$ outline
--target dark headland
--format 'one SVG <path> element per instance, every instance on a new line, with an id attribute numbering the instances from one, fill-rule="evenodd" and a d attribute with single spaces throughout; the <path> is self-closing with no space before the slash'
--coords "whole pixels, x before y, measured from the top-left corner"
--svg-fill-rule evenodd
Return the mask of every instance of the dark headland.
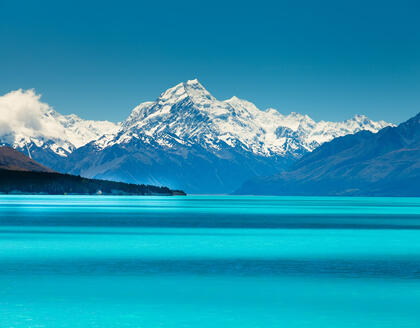
<path id="1" fill-rule="evenodd" d="M 148 185 L 140 185 L 104 180 L 83 178 L 79 176 L 58 173 L 38 163 L 20 152 L 8 147 L 0 147 L 0 193 L 7 194 L 41 194 L 62 195 L 66 194 L 89 195 L 99 194 L 106 195 L 186 195 L 182 190 L 173 190 L 167 187 Z"/>

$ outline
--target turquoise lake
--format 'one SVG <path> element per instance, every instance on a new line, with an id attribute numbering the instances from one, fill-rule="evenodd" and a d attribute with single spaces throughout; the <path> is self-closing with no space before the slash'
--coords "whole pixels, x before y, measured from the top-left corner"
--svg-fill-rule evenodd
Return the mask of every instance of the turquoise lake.
<path id="1" fill-rule="evenodd" d="M 0 327 L 72 327 L 134 327 L 204 327 L 341 327 L 420 327 L 420 198 L 355 198 L 195 196 L 179 197 L 45 196 L 18 196 L 0 195 Z"/>

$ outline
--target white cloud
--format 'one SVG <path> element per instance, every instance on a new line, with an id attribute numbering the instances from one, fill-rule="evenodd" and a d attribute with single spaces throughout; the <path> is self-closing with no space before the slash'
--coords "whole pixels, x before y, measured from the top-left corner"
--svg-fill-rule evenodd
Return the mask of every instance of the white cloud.
<path id="1" fill-rule="evenodd" d="M 7 124 L 9 123 L 0 119 L 0 135 L 4 135 L 10 133 L 12 130 L 9 124 Z"/>
<path id="2" fill-rule="evenodd" d="M 40 101 L 41 95 L 37 95 L 34 90 L 24 90 L 20 89 L 15 91 L 12 91 L 0 97 L 0 134 L 6 134 L 11 133 L 37 136 L 43 129 L 43 125 L 41 119 L 45 112 L 51 109 L 49 105 Z"/>

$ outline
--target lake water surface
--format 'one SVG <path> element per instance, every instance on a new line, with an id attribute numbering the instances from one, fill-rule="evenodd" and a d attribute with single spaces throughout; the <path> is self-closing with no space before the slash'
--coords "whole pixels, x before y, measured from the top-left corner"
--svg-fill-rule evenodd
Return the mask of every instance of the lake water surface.
<path id="1" fill-rule="evenodd" d="M 195 327 L 370 327 L 420 327 L 420 198 L 344 198 L 205 196 L 168 197 L 54 196 L 2 196 L 0 200 L 0 327 L 102 327 Z"/>

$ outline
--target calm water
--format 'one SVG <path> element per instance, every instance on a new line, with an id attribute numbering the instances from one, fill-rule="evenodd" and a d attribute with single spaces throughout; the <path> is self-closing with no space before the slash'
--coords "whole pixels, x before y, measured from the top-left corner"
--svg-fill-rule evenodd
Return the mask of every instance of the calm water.
<path id="1" fill-rule="evenodd" d="M 420 327 L 420 198 L 319 198 L 297 197 L 154 197 L 0 196 L 0 327 L 152 327 L 265 327 Z"/>

